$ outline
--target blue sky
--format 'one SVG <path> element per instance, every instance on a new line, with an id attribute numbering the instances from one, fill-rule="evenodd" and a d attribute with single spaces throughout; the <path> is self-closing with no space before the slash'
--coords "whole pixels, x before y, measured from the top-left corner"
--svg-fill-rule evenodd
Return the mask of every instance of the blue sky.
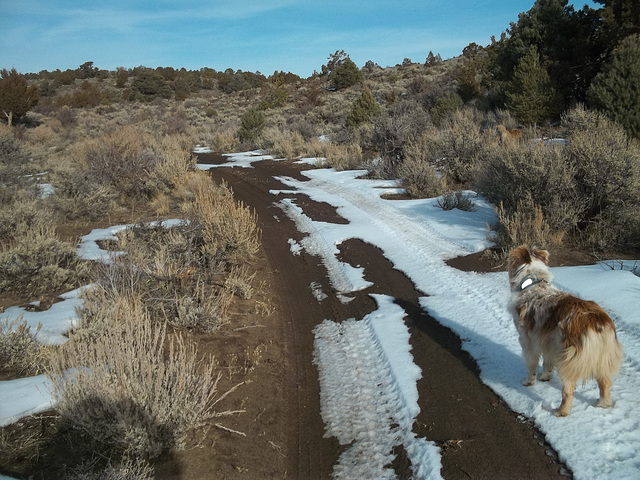
<path id="1" fill-rule="evenodd" d="M 277 70 L 290 71 L 306 78 L 326 63 L 328 55 L 344 49 L 359 67 L 370 59 L 384 67 L 397 64 L 408 58 L 415 62 L 424 62 L 429 51 L 440 54 L 444 59 L 459 55 L 468 43 L 488 44 L 492 35 L 498 37 L 521 12 L 529 10 L 535 0 L 413 0 L 397 2 L 373 0 L 240 0 L 231 1 L 199 0 L 105 0 L 101 1 L 65 0 L 0 0 L 0 68 L 15 68 L 21 73 L 73 68 L 91 60 L 97 68 L 112 70 L 119 66 L 129 68 L 141 65 L 154 68 L 160 66 L 193 69 L 208 67 L 218 70 L 232 69 L 270 74 Z M 575 2 L 577 8 L 588 2 Z"/>

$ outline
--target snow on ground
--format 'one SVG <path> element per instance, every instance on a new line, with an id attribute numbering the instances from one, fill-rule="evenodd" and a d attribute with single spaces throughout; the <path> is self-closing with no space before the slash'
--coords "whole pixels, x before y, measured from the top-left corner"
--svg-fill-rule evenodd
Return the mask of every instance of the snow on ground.
<path id="1" fill-rule="evenodd" d="M 263 150 L 257 150 L 253 151 L 244 152 L 222 155 L 229 159 L 228 163 L 224 164 L 224 166 L 229 167 L 252 168 L 252 163 L 265 160 L 281 160 L 269 155 Z M 197 164 L 197 167 L 201 170 L 207 170 L 220 166 L 216 164 Z M 211 149 L 204 147 L 196 147 L 193 153 L 211 153 Z"/>
<path id="2" fill-rule="evenodd" d="M 78 310 L 84 304 L 81 295 L 82 291 L 91 286 L 85 286 L 60 295 L 61 301 L 53 304 L 47 311 L 30 311 L 22 307 L 10 307 L 0 314 L 0 322 L 9 324 L 17 318 L 19 322 L 26 321 L 32 332 L 37 332 L 35 337 L 41 344 L 60 345 L 67 341 L 65 334 L 78 323 Z M 44 375 L 39 376 L 0 382 L 0 426 L 6 426 L 25 416 L 48 410 L 54 404 L 48 386 L 49 384 Z M 117 240 L 116 233 L 135 225 L 118 225 L 112 227 L 94 230 L 81 238 L 78 248 L 78 255 L 85 260 L 94 260 L 106 262 L 112 261 L 115 256 L 125 253 L 103 250 L 97 242 L 108 240 Z M 161 225 L 168 228 L 182 224 L 184 220 L 172 219 L 159 222 L 149 222 L 150 226 Z"/>
<path id="3" fill-rule="evenodd" d="M 416 381 L 422 376 L 420 370 L 413 362 L 409 345 L 409 333 L 403 321 L 405 313 L 389 296 L 374 295 L 379 308 L 361 320 L 352 319 L 339 324 L 327 319 L 315 328 L 315 342 L 314 363 L 318 366 L 321 391 L 322 416 L 326 426 L 326 436 L 335 436 L 341 445 L 350 445 L 339 458 L 333 473 L 335 477 L 347 479 L 360 478 L 381 479 L 396 478 L 393 469 L 384 467 L 394 461 L 393 446 L 404 446 L 417 478 L 440 478 L 441 461 L 438 449 L 433 443 L 417 438 L 411 430 L 415 417 L 419 412 Z"/>
<path id="4" fill-rule="evenodd" d="M 637 308 L 640 298 L 640 278 L 629 271 L 639 264 L 601 263 L 592 266 L 553 268 L 557 286 L 599 303 L 612 315 L 627 357 L 612 389 L 615 406 L 607 410 L 595 408 L 598 392 L 594 381 L 578 387 L 571 417 L 555 418 L 553 411 L 561 401 L 561 385 L 557 378 L 525 388 L 519 382 L 526 375 L 516 332 L 506 308 L 509 292 L 506 273 L 478 274 L 458 271 L 445 265 L 446 259 L 483 250 L 489 245 L 486 226 L 495 220 L 492 206 L 476 195 L 476 212 L 444 211 L 436 206 L 436 200 L 384 200 L 380 195 L 397 191 L 396 182 L 358 179 L 359 171 L 337 172 L 331 169 L 316 169 L 303 173 L 311 180 L 303 182 L 290 178 L 279 178 L 289 189 L 271 192 L 277 194 L 305 193 L 315 200 L 330 203 L 350 224 L 340 225 L 312 221 L 296 204 L 294 196 L 276 202 L 307 236 L 300 242 L 290 240 L 292 255 L 304 249 L 322 257 L 334 288 L 342 297 L 366 287 L 362 270 L 337 261 L 338 244 L 355 237 L 375 245 L 426 294 L 420 302 L 430 314 L 456 332 L 481 369 L 481 379 L 523 416 L 532 418 L 578 479 L 640 479 L 640 397 L 640 313 Z M 341 443 L 350 445 L 334 468 L 337 477 L 384 478 L 394 473 L 384 469 L 389 457 L 389 446 L 403 444 L 412 461 L 416 478 L 440 478 L 439 450 L 430 442 L 413 437 L 410 426 L 418 412 L 416 380 L 422 375 L 412 359 L 403 311 L 388 297 L 377 295 L 378 310 L 363 318 L 337 323 L 328 318 L 315 329 L 315 361 L 320 375 L 322 412 L 328 435 L 337 437 Z M 43 379 L 33 377 L 30 393 L 22 393 L 21 381 L 0 382 L 0 422 L 10 422 L 33 411 L 30 405 L 47 403 Z M 229 155 L 229 166 L 250 167 L 253 162 L 273 158 L 260 151 Z M 95 237 L 84 238 L 82 250 L 88 258 L 109 258 L 96 250 Z M 315 283 L 310 286 L 321 302 L 325 295 Z M 61 324 L 69 328 L 69 312 L 61 313 Z M 14 405 L 25 405 L 25 409 L 15 414 Z M 205 170 L 219 165 L 198 165 Z M 362 409 L 363 398 L 371 404 Z M 350 414 L 357 409 L 357 420 Z M 100 235 L 112 235 L 108 229 Z"/>

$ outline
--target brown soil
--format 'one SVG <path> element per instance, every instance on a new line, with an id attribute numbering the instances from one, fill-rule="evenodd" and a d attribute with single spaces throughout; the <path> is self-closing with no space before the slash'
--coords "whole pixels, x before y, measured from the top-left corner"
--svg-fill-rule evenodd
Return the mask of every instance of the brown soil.
<path id="1" fill-rule="evenodd" d="M 539 432 L 530 423 L 514 412 L 478 378 L 478 369 L 473 359 L 461 349 L 460 339 L 425 313 L 419 306 L 418 297 L 422 295 L 404 274 L 396 270 L 377 248 L 358 240 L 349 240 L 340 246 L 341 260 L 364 267 L 365 277 L 373 286 L 355 295 L 354 301 L 344 305 L 333 295 L 319 303 L 313 296 L 309 284 L 319 282 L 326 293 L 331 288 L 326 272 L 319 259 L 304 253 L 296 257 L 291 253 L 288 239 L 302 239 L 294 225 L 274 203 L 280 199 L 268 190 L 285 188 L 274 176 L 287 176 L 306 180 L 300 173 L 304 167 L 285 162 L 256 162 L 253 168 L 217 168 L 210 171 L 213 179 L 229 183 L 237 198 L 256 210 L 263 233 L 263 246 L 268 273 L 271 277 L 271 294 L 277 308 L 273 326 L 258 332 L 277 344 L 282 357 L 272 365 L 274 377 L 280 380 L 281 390 L 270 389 L 260 396 L 259 407 L 247 405 L 246 421 L 259 418 L 264 409 L 273 412 L 272 423 L 264 431 L 281 435 L 284 458 L 272 452 L 265 460 L 264 445 L 232 438 L 222 463 L 235 458 L 240 468 L 232 473 L 228 468 L 221 477 L 266 478 L 264 460 L 270 466 L 277 460 L 283 470 L 273 470 L 272 478 L 328 478 L 342 450 L 334 439 L 324 437 L 324 426 L 320 415 L 319 388 L 316 369 L 312 362 L 313 328 L 326 317 L 335 321 L 362 317 L 376 308 L 369 293 L 383 293 L 394 297 L 407 313 L 406 321 L 411 333 L 412 355 L 424 374 L 418 385 L 421 410 L 413 429 L 419 435 L 442 446 L 443 477 L 448 479 L 467 478 L 566 478 L 570 475 Z M 314 202 L 304 195 L 296 195 L 296 204 L 313 220 L 345 223 L 330 206 Z M 392 465 L 400 478 L 410 478 L 410 467 L 402 449 L 397 448 L 397 459 Z M 457 267 L 488 268 L 489 263 L 472 258 L 457 260 Z M 221 457 L 217 447 L 210 455 Z M 185 478 L 198 478 L 196 473 Z"/>
<path id="2" fill-rule="evenodd" d="M 478 377 L 478 369 L 473 359 L 461 349 L 460 338 L 431 318 L 419 307 L 418 298 L 430 292 L 419 292 L 404 274 L 396 270 L 377 247 L 352 239 L 340 245 L 340 260 L 364 267 L 365 278 L 374 284 L 345 305 L 332 294 L 320 303 L 312 294 L 310 283 L 319 282 L 326 293 L 331 289 L 327 274 L 319 259 L 304 252 L 293 256 L 287 240 L 303 238 L 293 223 L 274 203 L 280 199 L 269 190 L 288 188 L 274 179 L 275 175 L 303 179 L 302 167 L 288 162 L 254 162 L 254 168 L 217 168 L 210 171 L 215 182 L 227 181 L 237 198 L 256 211 L 263 234 L 261 251 L 256 260 L 255 296 L 250 300 L 237 300 L 233 307 L 234 319 L 221 334 L 197 336 L 201 354 L 214 354 L 226 374 L 221 391 L 245 382 L 219 404 L 221 410 L 245 410 L 240 414 L 217 418 L 208 431 L 195 433 L 186 450 L 166 455 L 154 463 L 157 478 L 168 479 L 284 479 L 329 478 L 343 447 L 333 438 L 325 438 L 321 415 L 317 371 L 312 361 L 314 327 L 325 318 L 340 321 L 364 316 L 377 308 L 369 293 L 389 294 L 405 309 L 414 359 L 424 374 L 418 384 L 420 411 L 413 428 L 416 434 L 440 445 L 442 452 L 442 476 L 447 479 L 512 479 L 566 478 L 571 476 L 533 425 L 509 409 Z M 65 471 L 64 465 L 83 452 L 81 447 L 69 447 L 73 433 L 57 425 L 55 446 L 41 445 L 37 458 L 11 459 L 11 467 L 0 457 L 0 473 L 47 478 Z M 296 202 L 312 220 L 345 223 L 330 205 L 320 204 L 303 195 L 296 195 Z M 476 256 L 451 262 L 456 268 L 475 269 L 493 268 L 483 257 Z M 399 478 L 410 478 L 410 464 L 401 446 L 392 465 Z M 22 421 L 24 431 L 44 431 L 50 416 Z M 221 163 L 225 159 L 209 157 L 203 163 Z"/>

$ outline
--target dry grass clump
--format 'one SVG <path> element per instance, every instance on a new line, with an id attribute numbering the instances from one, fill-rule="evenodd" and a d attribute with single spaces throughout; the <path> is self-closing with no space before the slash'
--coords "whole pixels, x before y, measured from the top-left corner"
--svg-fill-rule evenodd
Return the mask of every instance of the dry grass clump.
<path id="1" fill-rule="evenodd" d="M 5 376 L 26 376 L 35 375 L 41 372 L 43 365 L 40 347 L 26 322 L 20 317 L 11 320 L 6 316 L 0 319 L 0 375 Z M 41 326 L 40 324 L 36 330 L 35 335 L 40 330 Z"/>
<path id="2" fill-rule="evenodd" d="M 194 201 L 186 203 L 183 209 L 187 217 L 199 223 L 203 229 L 203 255 L 209 259 L 217 259 L 234 264 L 239 264 L 252 258 L 257 252 L 260 246 L 261 231 L 257 226 L 257 215 L 242 203 L 234 200 L 232 190 L 224 184 L 217 186 L 210 182 L 194 185 Z"/>
<path id="3" fill-rule="evenodd" d="M 61 240 L 52 225 L 38 222 L 34 224 L 19 224 L 10 241 L 0 250 L 0 292 L 13 291 L 34 295 L 55 294 L 73 289 L 80 285 L 87 278 L 88 266 L 77 257 L 76 246 Z"/>
<path id="4" fill-rule="evenodd" d="M 155 225 L 142 225 L 120 232 L 118 248 L 128 252 L 108 264 L 97 266 L 97 288 L 85 295 L 90 301 L 83 314 L 83 320 L 90 331 L 103 329 L 100 321 L 105 311 L 109 312 L 120 296 L 134 294 L 138 296 L 154 318 L 163 320 L 175 327 L 211 332 L 217 330 L 228 321 L 227 312 L 233 293 L 222 287 L 225 264 L 219 259 L 207 257 L 202 228 L 198 224 L 186 224 L 171 228 Z"/>
<path id="5" fill-rule="evenodd" d="M 306 152 L 306 142 L 302 135 L 296 131 L 284 131 L 276 127 L 272 127 L 265 130 L 264 139 L 265 143 L 270 154 L 279 158 L 284 158 L 288 160 L 293 160 L 303 156 Z"/>
<path id="6" fill-rule="evenodd" d="M 496 208 L 498 219 L 492 239 L 497 246 L 507 250 L 514 246 L 523 244 L 536 245 L 542 248 L 561 243 L 564 232 L 553 232 L 544 216 L 542 208 L 534 203 L 529 195 L 518 202 L 517 209 L 512 211 L 507 211 L 502 203 Z"/>
<path id="7" fill-rule="evenodd" d="M 337 144 L 329 142 L 323 142 L 324 156 L 326 164 L 338 171 L 356 169 L 362 168 L 363 164 L 363 154 L 360 145 L 351 143 L 345 144 Z"/>
<path id="8" fill-rule="evenodd" d="M 138 296 L 121 296 L 114 305 L 113 315 L 103 321 L 110 326 L 96 336 L 93 342 L 86 341 L 86 337 L 72 335 L 58 357 L 53 359 L 47 374 L 50 378 L 58 412 L 71 424 L 87 433 L 98 443 L 118 452 L 134 457 L 153 458 L 168 449 L 181 448 L 187 432 L 204 425 L 210 419 L 230 412 L 216 412 L 215 406 L 225 395 L 220 396 L 217 388 L 220 374 L 216 373 L 213 359 L 198 360 L 195 344 L 177 336 L 168 338 L 165 325 L 154 322 Z"/>
<path id="9" fill-rule="evenodd" d="M 401 179 L 402 186 L 404 187 L 408 195 L 413 198 L 429 198 L 438 196 L 444 192 L 446 188 L 445 180 L 437 170 L 434 160 L 429 149 L 425 147 L 424 135 L 419 141 L 409 143 L 405 148 L 405 157 L 403 162 L 398 168 L 398 174 Z"/>

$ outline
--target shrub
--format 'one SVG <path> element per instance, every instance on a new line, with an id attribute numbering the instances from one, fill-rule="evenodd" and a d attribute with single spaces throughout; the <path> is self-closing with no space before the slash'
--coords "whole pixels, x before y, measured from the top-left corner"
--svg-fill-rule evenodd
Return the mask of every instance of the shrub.
<path id="1" fill-rule="evenodd" d="M 380 115 L 382 112 L 382 108 L 377 103 L 370 90 L 365 88 L 360 95 L 354 102 L 346 120 L 347 127 L 355 128 L 364 123 L 370 123 L 373 117 Z"/>
<path id="2" fill-rule="evenodd" d="M 61 241 L 51 225 L 37 223 L 33 225 L 18 225 L 17 230 L 10 245 L 0 252 L 0 291 L 16 291 L 33 295 L 56 294 L 78 287 L 81 281 L 85 281 L 88 273 L 88 266 L 80 260 L 76 253 L 75 245 Z"/>
<path id="3" fill-rule="evenodd" d="M 430 111 L 431 117 L 434 123 L 438 126 L 442 125 L 448 117 L 449 117 L 455 112 L 459 110 L 463 107 L 463 102 L 461 97 L 455 93 L 447 96 L 438 98 L 434 106 Z"/>
<path id="4" fill-rule="evenodd" d="M 461 191 L 456 191 L 454 192 L 447 192 L 440 197 L 437 201 L 437 206 L 446 211 L 457 209 L 464 211 L 472 212 L 476 210 L 475 205 L 468 195 Z"/>
<path id="5" fill-rule="evenodd" d="M 151 69 L 144 68 L 140 69 L 136 69 L 135 76 L 131 86 L 131 99 L 135 100 L 150 101 L 158 97 L 168 99 L 172 97 L 172 91 L 165 78 L 162 74 Z"/>
<path id="6" fill-rule="evenodd" d="M 86 163 L 88 176 L 98 183 L 110 186 L 120 193 L 129 198 L 136 198 L 149 199 L 159 192 L 166 190 L 169 183 L 168 179 L 159 176 L 157 170 L 162 157 L 153 150 L 154 141 L 149 134 L 132 127 L 125 127 L 114 132 L 86 142 L 84 146 L 84 156 Z"/>
<path id="7" fill-rule="evenodd" d="M 446 179 L 449 184 L 458 184 L 469 185 L 477 175 L 478 156 L 485 146 L 486 140 L 482 135 L 477 118 L 478 111 L 470 108 L 455 111 L 444 121 L 440 130 L 430 138 L 429 149 L 432 159 Z"/>
<path id="8" fill-rule="evenodd" d="M 398 169 L 398 174 L 402 181 L 402 185 L 405 189 L 408 195 L 413 198 L 431 198 L 439 195 L 445 190 L 445 183 L 442 177 L 437 171 L 432 162 L 431 151 L 425 147 L 425 141 L 422 141 L 409 143 L 405 148 L 405 159 Z"/>
<path id="9" fill-rule="evenodd" d="M 4 318 L 0 318 L 0 374 L 5 375 L 11 375 L 28 376 L 38 374 L 42 368 L 42 364 L 39 355 L 39 347 L 30 328 L 21 316 L 11 320 L 6 315 Z M 36 330 L 36 334 L 40 330 L 41 324 Z"/>
<path id="10" fill-rule="evenodd" d="M 347 88 L 363 81 L 363 74 L 352 60 L 348 56 L 344 60 L 340 61 L 331 72 L 329 76 L 329 79 L 333 87 L 338 90 Z"/>
<path id="11" fill-rule="evenodd" d="M 245 142 L 255 142 L 262 135 L 266 125 L 266 119 L 263 112 L 255 108 L 248 108 L 243 114 L 240 119 L 241 125 L 238 134 L 240 141 Z"/>
<path id="12" fill-rule="evenodd" d="M 374 145 L 380 152 L 383 161 L 387 166 L 388 175 L 393 176 L 397 175 L 397 168 L 404 159 L 404 149 L 407 144 L 417 140 L 430 124 L 429 114 L 416 102 L 406 101 L 395 102 L 388 110 L 386 114 L 374 119 L 374 130 L 373 141 Z"/>
<path id="13" fill-rule="evenodd" d="M 92 220 L 105 216 L 113 210 L 119 192 L 110 184 L 102 184 L 90 175 L 86 169 L 76 165 L 72 167 L 59 166 L 51 177 L 51 181 L 54 188 L 54 194 L 48 197 L 46 201 L 52 209 L 70 220 L 84 218 Z"/>
<path id="14" fill-rule="evenodd" d="M 52 390 L 60 414 L 73 425 L 87 432 L 96 442 L 134 457 L 156 457 L 165 450 L 180 448 L 187 433 L 212 418 L 225 414 L 215 411 L 215 406 L 225 395 L 218 397 L 217 385 L 221 375 L 215 373 L 215 363 L 210 359 L 198 361 L 195 343 L 183 341 L 179 336 L 168 338 L 165 327 L 152 321 L 141 301 L 135 297 L 122 297 L 115 306 L 114 315 L 106 321 L 110 327 L 99 334 L 92 343 L 72 335 L 59 356 L 53 359 L 47 374 L 52 382 Z"/>
<path id="15" fill-rule="evenodd" d="M 513 216 L 522 208 L 539 207 L 552 233 L 559 236 L 571 230 L 577 225 L 584 208 L 576 189 L 575 178 L 575 170 L 567 158 L 566 153 L 561 147 L 541 144 L 534 145 L 524 144 L 508 149 L 492 145 L 480 152 L 480 169 L 478 179 L 478 188 L 483 195 L 496 205 L 502 205 L 505 218 Z M 531 215 L 527 212 L 520 212 L 524 215 Z"/>
<path id="16" fill-rule="evenodd" d="M 630 139 L 623 128 L 606 117 L 603 113 L 590 111 L 578 106 L 563 117 L 563 122 L 568 131 L 568 142 L 567 153 L 574 169 L 578 192 L 584 204 L 584 212 L 582 220 L 583 233 L 590 238 L 591 244 L 606 232 L 610 233 L 592 245 L 598 248 L 610 248 L 615 245 L 623 248 L 633 234 L 635 222 L 640 203 L 637 192 L 640 187 L 640 145 L 637 141 Z M 598 230 L 598 235 L 589 234 L 588 230 Z"/>
<path id="17" fill-rule="evenodd" d="M 261 233 L 257 225 L 257 215 L 242 203 L 235 202 L 232 191 L 224 184 L 218 187 L 210 182 L 198 186 L 194 192 L 196 200 L 186 204 L 184 210 L 188 217 L 200 224 L 203 229 L 203 251 L 206 258 L 219 259 L 235 264 L 251 259 L 260 248 L 260 237 Z"/>

